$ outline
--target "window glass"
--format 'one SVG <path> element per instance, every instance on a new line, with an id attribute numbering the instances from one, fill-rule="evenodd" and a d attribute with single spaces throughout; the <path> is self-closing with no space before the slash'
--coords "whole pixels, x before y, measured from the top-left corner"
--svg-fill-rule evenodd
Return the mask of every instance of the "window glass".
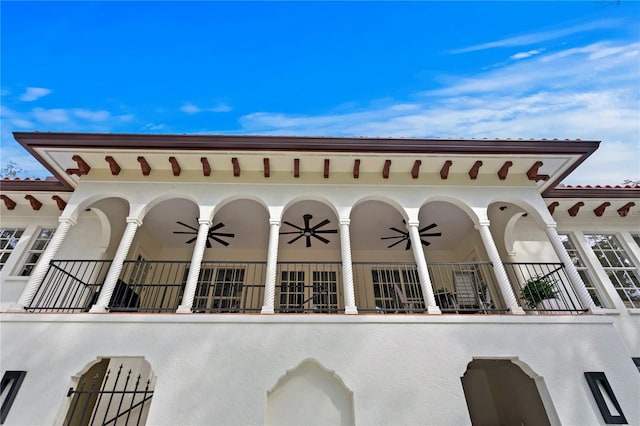
<path id="1" fill-rule="evenodd" d="M 41 229 L 37 237 L 27 255 L 21 269 L 20 276 L 29 276 L 33 270 L 38 261 L 48 245 L 54 233 L 54 229 Z"/>
<path id="2" fill-rule="evenodd" d="M 607 307 L 603 303 L 604 298 L 600 296 L 599 288 L 595 285 L 595 281 L 592 277 L 585 263 L 569 235 L 563 234 L 559 234 L 560 238 L 568 254 L 577 270 L 595 305 L 601 307 Z"/>
<path id="3" fill-rule="evenodd" d="M 12 252 L 17 244 L 25 229 L 17 228 L 0 228 L 0 270 L 3 268 L 9 257 Z"/>

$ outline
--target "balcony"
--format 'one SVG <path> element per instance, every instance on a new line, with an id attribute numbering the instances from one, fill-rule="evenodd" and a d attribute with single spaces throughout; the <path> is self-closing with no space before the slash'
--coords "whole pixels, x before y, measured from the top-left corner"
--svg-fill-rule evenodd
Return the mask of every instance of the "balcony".
<path id="1" fill-rule="evenodd" d="M 124 263 L 108 307 L 111 312 L 174 313 L 181 303 L 190 265 L 189 261 L 155 261 L 129 260 Z M 193 313 L 214 313 L 221 314 L 260 313 L 264 301 L 266 269 L 266 261 L 234 262 L 206 261 L 202 263 L 192 309 Z M 338 262 L 281 262 L 277 264 L 274 309 L 276 314 L 301 314 L 308 313 L 337 314 L 344 311 L 342 264 Z M 425 314 L 425 301 L 416 266 L 409 262 L 353 262 L 355 302 L 359 312 L 373 314 Z M 435 262 L 427 264 L 436 302 L 444 314 L 502 314 L 507 312 L 490 262 Z M 31 312 L 57 312 L 62 313 L 87 312 L 96 302 L 112 261 L 84 260 L 54 260 L 51 264 L 31 304 L 26 309 Z M 562 265 L 555 263 L 504 263 L 510 280 L 521 305 L 526 311 L 538 313 L 581 313 L 585 311 L 572 288 Z M 526 287 L 532 279 L 543 279 L 551 285 L 554 300 L 534 305 Z"/>

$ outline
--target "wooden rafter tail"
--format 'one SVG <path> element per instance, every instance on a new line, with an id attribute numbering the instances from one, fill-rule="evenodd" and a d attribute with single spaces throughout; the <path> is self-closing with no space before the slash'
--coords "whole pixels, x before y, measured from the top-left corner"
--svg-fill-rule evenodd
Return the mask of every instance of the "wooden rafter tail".
<path id="1" fill-rule="evenodd" d="M 527 172 L 526 174 L 529 180 L 532 180 L 537 182 L 541 180 L 545 181 L 549 180 L 550 176 L 546 174 L 539 174 L 538 172 L 539 168 L 543 166 L 543 162 L 541 161 L 536 161 L 532 166 Z"/>
<path id="2" fill-rule="evenodd" d="M 51 197 L 53 198 L 52 199 L 57 202 L 56 203 L 60 211 L 63 211 L 67 204 L 60 196 L 56 195 L 55 195 Z"/>
<path id="3" fill-rule="evenodd" d="M 354 179 L 359 179 L 360 165 L 361 160 L 360 159 L 356 159 L 354 160 L 353 175 Z"/>
<path id="4" fill-rule="evenodd" d="M 181 168 L 176 158 L 177 157 L 172 156 L 168 159 L 171 164 L 173 176 L 180 176 L 181 172 Z"/>
<path id="5" fill-rule="evenodd" d="M 140 156 L 136 158 L 139 163 L 140 163 L 142 172 L 144 176 L 148 176 L 151 172 L 151 168 L 144 156 Z"/>
<path id="6" fill-rule="evenodd" d="M 232 159 L 233 173 L 234 177 L 239 177 L 241 173 L 241 168 L 240 170 L 239 162 L 238 158 L 234 157 Z"/>
<path id="7" fill-rule="evenodd" d="M 548 207 L 548 209 L 551 215 L 553 215 L 555 211 L 555 210 L 559 205 L 560 203 L 557 201 L 553 201 Z"/>
<path id="8" fill-rule="evenodd" d="M 121 172 L 121 168 L 120 166 L 114 158 L 115 157 L 110 156 L 106 156 L 104 160 L 108 162 L 110 170 L 112 174 L 113 175 L 117 175 Z"/>
<path id="9" fill-rule="evenodd" d="M 510 167 L 514 165 L 512 161 L 506 161 L 497 173 L 498 176 L 500 180 L 506 180 L 508 173 Z"/>
<path id="10" fill-rule="evenodd" d="M 325 159 L 324 162 L 324 171 L 323 175 L 325 179 L 328 178 L 329 178 L 330 160 L 329 159 Z"/>
<path id="11" fill-rule="evenodd" d="M 451 160 L 446 160 L 440 171 L 440 176 L 442 180 L 446 180 L 448 177 L 449 171 L 452 164 L 453 164 Z"/>
<path id="12" fill-rule="evenodd" d="M 421 160 L 415 160 L 414 164 L 411 171 L 411 175 L 413 179 L 418 179 L 420 167 L 422 163 Z"/>
<path id="13" fill-rule="evenodd" d="M 630 208 L 636 205 L 635 202 L 629 202 L 624 205 L 621 208 L 617 209 L 617 211 L 620 217 L 626 217 L 628 214 L 630 210 Z"/>
<path id="14" fill-rule="evenodd" d="M 387 159 L 384 164 L 383 168 L 382 175 L 384 179 L 388 179 L 389 177 L 391 162 L 391 160 Z"/>
<path id="15" fill-rule="evenodd" d="M 573 217 L 575 217 L 578 213 L 579 210 L 585 203 L 581 201 L 575 204 L 570 208 L 568 210 L 569 215 Z"/>
<path id="16" fill-rule="evenodd" d="M 203 171 L 203 175 L 207 177 L 211 175 L 211 168 L 207 158 L 205 157 L 201 157 L 200 162 L 201 160 Z"/>
<path id="17" fill-rule="evenodd" d="M 8 210 L 14 210 L 17 204 L 16 202 L 6 195 L 2 194 L 1 196 L 0 194 L 0 199 L 2 199 L 3 200 L 5 205 Z"/>
<path id="18" fill-rule="evenodd" d="M 91 169 L 91 167 L 84 161 L 80 155 L 73 155 L 72 158 L 77 164 L 77 170 L 81 173 L 79 174 L 84 175 L 88 174 Z"/>
<path id="19" fill-rule="evenodd" d="M 604 213 L 605 209 L 611 205 L 611 203 L 609 202 L 604 202 L 594 209 L 593 211 L 596 216 L 601 217 Z"/>
<path id="20" fill-rule="evenodd" d="M 269 158 L 263 158 L 264 176 L 265 178 L 269 178 L 270 176 L 270 163 Z"/>
<path id="21" fill-rule="evenodd" d="M 300 174 L 300 160 L 297 158 L 295 158 L 294 161 L 294 168 L 293 172 L 294 178 L 299 178 Z"/>
<path id="22" fill-rule="evenodd" d="M 29 194 L 24 197 L 30 202 L 30 203 L 33 210 L 40 210 L 43 204 L 32 195 L 30 194 Z"/>
<path id="23" fill-rule="evenodd" d="M 483 161 L 477 160 L 469 171 L 469 175 L 470 179 L 475 180 L 477 179 L 479 172 L 480 167 L 483 165 Z"/>

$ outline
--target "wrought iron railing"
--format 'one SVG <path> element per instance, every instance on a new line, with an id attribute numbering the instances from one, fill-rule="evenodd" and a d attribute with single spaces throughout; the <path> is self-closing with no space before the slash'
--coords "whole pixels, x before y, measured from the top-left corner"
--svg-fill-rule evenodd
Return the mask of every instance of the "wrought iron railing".
<path id="1" fill-rule="evenodd" d="M 423 313 L 426 309 L 415 263 L 371 263 L 353 262 L 353 268 L 355 299 L 359 312 L 392 313 Z"/>
<path id="2" fill-rule="evenodd" d="M 522 308 L 526 311 L 551 314 L 558 313 L 567 313 L 574 314 L 586 312 L 585 308 L 580 301 L 573 287 L 562 263 L 522 263 L 506 262 L 504 265 L 516 296 Z"/>
<path id="3" fill-rule="evenodd" d="M 338 313 L 344 310 L 344 301 L 342 283 L 342 266 L 340 262 L 279 262 L 277 265 L 274 309 L 276 313 Z"/>
<path id="4" fill-rule="evenodd" d="M 94 304 L 101 289 L 105 278 L 111 264 L 111 260 L 52 260 L 46 273 L 30 305 L 25 308 L 29 311 L 36 312 L 86 312 Z"/>
<path id="5" fill-rule="evenodd" d="M 266 262 L 218 262 L 206 261 L 202 264 L 192 310 L 196 312 L 237 313 L 260 313 L 264 300 Z"/>

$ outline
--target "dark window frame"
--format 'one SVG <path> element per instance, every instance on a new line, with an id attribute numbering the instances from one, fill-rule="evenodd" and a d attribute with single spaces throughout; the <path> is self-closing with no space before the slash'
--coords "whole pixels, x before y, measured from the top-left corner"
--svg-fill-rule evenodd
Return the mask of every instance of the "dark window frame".
<path id="1" fill-rule="evenodd" d="M 4 394 L 5 388 L 10 387 L 0 409 L 0 424 L 4 424 L 4 423 L 14 401 L 25 377 L 27 372 L 26 371 L 12 370 L 7 370 L 4 374 L 0 386 L 0 394 Z"/>
<path id="2" fill-rule="evenodd" d="M 584 372 L 584 375 L 602 416 L 606 424 L 628 424 L 627 421 L 604 372 Z M 613 415 L 610 411 L 600 387 L 606 392 L 608 397 L 620 415 Z"/>

